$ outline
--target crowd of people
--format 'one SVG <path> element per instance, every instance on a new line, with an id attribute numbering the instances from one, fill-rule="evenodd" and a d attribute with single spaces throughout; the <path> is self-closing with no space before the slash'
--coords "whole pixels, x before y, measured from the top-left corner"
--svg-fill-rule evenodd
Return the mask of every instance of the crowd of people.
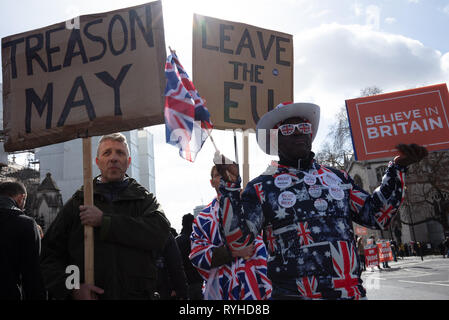
<path id="1" fill-rule="evenodd" d="M 380 239 L 374 240 L 373 236 L 365 239 L 361 236 L 357 236 L 357 247 L 361 262 L 361 271 L 366 271 L 365 260 L 365 251 L 366 245 L 384 242 L 388 242 L 390 245 L 393 261 L 397 262 L 400 259 L 404 260 L 404 257 L 414 257 L 412 256 L 420 257 L 423 261 L 425 255 L 437 254 L 437 253 L 441 254 L 445 258 L 449 258 L 449 239 L 448 235 L 439 245 L 438 248 L 434 248 L 430 242 L 411 241 L 407 243 L 400 242 L 399 244 L 393 239 Z M 383 268 L 387 269 L 390 268 L 387 262 L 383 262 Z M 381 269 L 380 264 L 376 268 Z"/>
<path id="2" fill-rule="evenodd" d="M 210 183 L 217 195 L 195 218 L 191 213 L 183 216 L 181 233 L 177 235 L 155 197 L 126 173 L 131 161 L 126 138 L 118 133 L 103 136 L 99 142 L 95 161 L 101 174 L 93 180 L 94 205 L 85 205 L 82 187 L 64 205 L 41 240 L 37 224 L 22 212 L 27 193 L 21 182 L 1 183 L 0 188 L 0 282 L 8 284 L 0 286 L 0 299 L 66 299 L 85 300 L 108 299 L 211 299 L 215 300 L 276 299 L 366 299 L 366 293 L 359 272 L 364 259 L 354 236 L 352 221 L 373 229 L 387 229 L 404 198 L 404 176 L 407 166 L 420 160 L 428 154 L 426 148 L 414 144 L 397 146 L 399 153 L 390 163 L 380 186 L 371 195 L 361 189 L 346 172 L 320 165 L 315 159 L 311 148 L 318 129 L 320 110 L 315 104 L 290 102 L 281 104 L 263 116 L 257 124 L 257 140 L 264 153 L 279 155 L 279 162 L 273 162 L 263 174 L 248 183 L 243 191 L 240 186 L 241 180 L 237 165 L 219 153 L 215 154 Z M 94 283 L 86 281 L 84 247 L 84 226 L 94 227 Z M 79 268 L 79 278 L 74 287 L 68 284 L 68 266 Z M 277 148 L 272 148 L 270 135 L 275 132 Z"/>

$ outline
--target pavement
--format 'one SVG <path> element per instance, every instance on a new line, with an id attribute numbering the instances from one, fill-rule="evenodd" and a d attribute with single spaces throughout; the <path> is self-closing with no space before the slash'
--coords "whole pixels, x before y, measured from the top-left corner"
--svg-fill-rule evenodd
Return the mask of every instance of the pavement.
<path id="1" fill-rule="evenodd" d="M 401 257 L 397 258 L 397 261 L 389 261 L 388 264 L 390 268 L 382 268 L 383 264 L 379 262 L 380 270 L 376 267 L 373 268 L 371 267 L 366 268 L 366 271 L 363 271 L 363 273 L 371 273 L 372 271 L 377 272 L 389 272 L 409 267 L 418 263 L 421 263 L 438 259 L 445 259 L 449 260 L 441 255 L 425 255 L 422 260 L 420 256 L 410 256 L 402 258 Z"/>
<path id="2" fill-rule="evenodd" d="M 367 298 L 370 300 L 449 300 L 449 259 L 445 258 L 441 255 L 428 255 L 423 257 L 423 260 L 418 256 L 399 258 L 397 262 L 393 261 L 389 261 L 390 268 L 378 270 L 376 266 L 372 271 L 370 266 L 366 271 L 362 273 L 362 279 L 367 290 Z"/>
<path id="3" fill-rule="evenodd" d="M 420 256 L 410 256 L 402 258 L 401 257 L 397 258 L 397 262 L 393 261 L 389 261 L 388 264 L 391 268 L 396 268 L 404 266 L 406 266 L 409 264 L 414 264 L 418 262 L 421 262 L 436 259 L 440 259 L 444 257 L 440 254 L 441 255 L 427 255 L 423 256 L 423 261 Z M 382 263 L 380 263 L 381 268 L 382 267 Z"/>

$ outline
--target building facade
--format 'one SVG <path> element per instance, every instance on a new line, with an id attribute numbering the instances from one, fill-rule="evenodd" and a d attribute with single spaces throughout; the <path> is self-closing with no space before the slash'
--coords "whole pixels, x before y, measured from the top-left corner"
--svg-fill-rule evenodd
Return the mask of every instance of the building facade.
<path id="1" fill-rule="evenodd" d="M 387 167 L 388 163 L 391 159 L 382 159 L 367 161 L 356 161 L 352 159 L 345 163 L 345 169 L 352 178 L 353 178 L 354 182 L 364 190 L 371 193 L 380 185 L 381 179 Z M 373 235 L 376 239 L 381 238 L 392 238 L 392 236 L 384 231 L 374 230 L 358 225 L 354 222 L 354 229 L 358 235 L 363 236 L 365 239 Z"/>
<path id="2" fill-rule="evenodd" d="M 432 249 L 436 252 L 438 247 L 444 238 L 444 226 L 434 218 L 436 210 L 445 211 L 441 214 L 446 216 L 446 221 L 448 221 L 449 207 L 449 193 L 444 192 L 449 184 L 449 174 L 444 170 L 445 164 L 441 159 L 436 159 L 436 157 L 440 157 L 449 163 L 449 151 L 431 153 L 424 161 L 410 167 L 405 177 L 406 188 L 406 194 L 405 199 L 396 217 L 390 226 L 388 230 L 380 231 L 365 230 L 356 225 L 354 227 L 355 230 L 362 230 L 368 234 L 363 237 L 368 237 L 372 235 L 377 238 L 393 239 L 400 243 L 420 242 L 421 243 L 430 244 Z M 352 159 L 345 163 L 345 169 L 353 178 L 356 184 L 368 192 L 372 193 L 381 182 L 382 177 L 386 169 L 391 158 L 380 159 L 364 161 L 356 161 Z M 434 175 L 442 188 L 441 192 L 436 191 L 428 181 Z M 438 162 L 443 169 L 437 168 Z"/>
<path id="3" fill-rule="evenodd" d="M 36 194 L 32 206 L 32 215 L 41 226 L 45 232 L 56 217 L 59 211 L 62 209 L 63 205 L 62 199 L 60 191 L 55 182 L 52 178 L 50 173 L 47 173 L 46 176 L 41 183 L 37 188 Z"/>

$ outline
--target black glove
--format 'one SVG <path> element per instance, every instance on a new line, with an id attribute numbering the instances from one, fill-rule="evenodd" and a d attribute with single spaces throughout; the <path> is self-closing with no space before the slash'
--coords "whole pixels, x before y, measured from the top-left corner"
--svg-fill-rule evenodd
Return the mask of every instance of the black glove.
<path id="1" fill-rule="evenodd" d="M 414 163 L 418 162 L 428 155 L 428 150 L 424 147 L 420 146 L 416 144 L 400 144 L 395 147 L 399 150 L 400 155 L 394 158 L 394 162 L 399 165 L 406 167 Z"/>

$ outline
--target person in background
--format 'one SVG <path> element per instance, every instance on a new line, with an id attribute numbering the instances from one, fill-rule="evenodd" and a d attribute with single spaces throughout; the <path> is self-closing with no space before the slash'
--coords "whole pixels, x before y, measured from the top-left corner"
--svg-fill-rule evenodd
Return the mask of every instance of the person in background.
<path id="1" fill-rule="evenodd" d="M 388 265 L 388 261 L 383 261 L 382 263 L 382 267 L 385 269 L 387 269 L 392 268 Z M 381 239 L 377 239 L 376 244 L 377 244 L 380 243 L 378 244 L 382 243 L 382 240 Z M 380 270 L 380 267 L 379 268 Z"/>
<path id="2" fill-rule="evenodd" d="M 417 253 L 421 258 L 422 262 L 424 260 L 423 257 L 423 250 L 424 252 L 423 244 L 421 242 L 417 242 Z"/>
<path id="3" fill-rule="evenodd" d="M 391 246 L 391 248 L 393 256 L 393 260 L 396 262 L 397 262 L 397 257 L 398 253 L 396 241 L 392 239 L 390 242 Z"/>
<path id="4" fill-rule="evenodd" d="M 187 280 L 180 252 L 174 237 L 177 231 L 173 229 L 170 233 L 165 247 L 163 251 L 156 260 L 156 264 L 158 269 L 157 291 L 161 300 L 186 300 L 188 297 L 188 289 Z"/>
<path id="5" fill-rule="evenodd" d="M 39 262 L 39 257 L 41 242 L 38 226 L 33 218 L 26 216 L 23 211 L 26 202 L 27 192 L 23 183 L 14 181 L 10 181 L 0 183 L 0 300 L 46 300 L 46 294 L 42 278 Z"/>
<path id="6" fill-rule="evenodd" d="M 364 250 L 365 248 L 364 244 L 364 240 L 362 236 L 359 236 L 357 240 L 357 246 L 358 254 L 360 258 L 360 270 L 362 271 L 366 271 L 365 260 L 365 254 Z"/>
<path id="7" fill-rule="evenodd" d="M 446 237 L 443 243 L 444 243 L 444 246 L 446 250 L 446 257 L 449 258 L 449 236 L 446 236 Z"/>
<path id="8" fill-rule="evenodd" d="M 182 257 L 184 268 L 185 273 L 187 277 L 188 287 L 188 300 L 203 300 L 202 289 L 203 279 L 196 269 L 192 264 L 189 258 L 190 253 L 191 249 L 191 242 L 190 237 L 193 231 L 193 225 L 194 217 L 190 212 L 182 217 L 182 229 L 180 234 L 176 237 L 176 241 Z"/>

